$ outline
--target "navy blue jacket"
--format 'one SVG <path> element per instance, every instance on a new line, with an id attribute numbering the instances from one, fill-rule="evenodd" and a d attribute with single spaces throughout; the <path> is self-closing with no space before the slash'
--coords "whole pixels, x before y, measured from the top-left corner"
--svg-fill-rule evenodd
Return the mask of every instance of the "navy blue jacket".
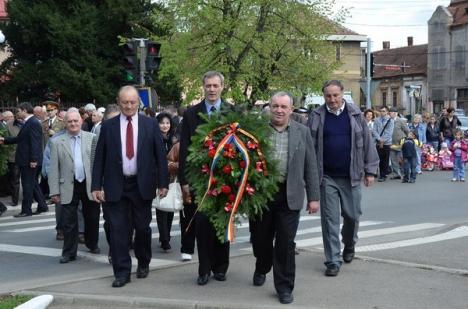
<path id="1" fill-rule="evenodd" d="M 138 122 L 137 165 L 137 180 L 138 186 L 142 199 L 147 200 L 151 200 L 155 198 L 157 188 L 168 188 L 169 181 L 165 148 L 164 148 L 161 137 L 158 124 L 155 119 L 139 115 Z M 120 129 L 120 116 L 116 116 L 102 123 L 101 129 L 96 149 L 92 175 L 92 182 L 91 191 L 97 191 L 103 189 L 105 194 L 105 200 L 108 202 L 116 202 L 120 201 L 122 195 L 124 180 L 122 165 L 121 138 Z"/>
<path id="2" fill-rule="evenodd" d="M 37 162 L 38 167 L 42 165 L 43 153 L 42 141 L 43 139 L 42 130 L 42 126 L 40 122 L 36 117 L 32 116 L 23 124 L 17 136 L 15 137 L 5 137 L 5 144 L 17 144 L 15 159 L 16 164 L 20 167 L 29 167 L 31 162 Z"/>

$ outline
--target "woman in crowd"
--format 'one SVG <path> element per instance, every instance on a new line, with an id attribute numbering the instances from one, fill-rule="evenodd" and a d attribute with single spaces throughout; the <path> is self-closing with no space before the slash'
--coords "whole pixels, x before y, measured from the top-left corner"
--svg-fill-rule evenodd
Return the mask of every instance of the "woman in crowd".
<path id="1" fill-rule="evenodd" d="M 364 116 L 368 127 L 371 132 L 373 131 L 374 120 L 375 116 L 374 111 L 372 109 L 368 109 L 364 111 Z"/>
<path id="2" fill-rule="evenodd" d="M 426 125 L 422 122 L 422 118 L 421 114 L 415 114 L 413 117 L 413 122 L 408 126 L 410 130 L 414 130 L 417 133 L 418 139 L 421 144 L 422 145 L 426 143 Z M 416 147 L 417 153 L 417 162 L 416 171 L 419 175 L 420 174 L 422 173 L 421 168 L 421 157 L 422 151 L 421 147 Z"/>
<path id="3" fill-rule="evenodd" d="M 447 109 L 447 115 L 440 120 L 439 129 L 442 142 L 443 141 L 449 145 L 450 145 L 454 138 L 454 131 L 456 127 L 461 125 L 460 121 L 455 114 L 455 109 L 451 107 L 450 107 L 448 108 Z"/>
<path id="4" fill-rule="evenodd" d="M 439 128 L 436 122 L 437 122 L 436 116 L 434 114 L 430 116 L 429 121 L 427 125 L 426 131 L 426 135 L 427 143 L 428 143 L 432 145 L 435 151 L 439 151 L 439 141 L 440 137 L 439 132 Z"/>
<path id="5" fill-rule="evenodd" d="M 156 217 L 159 234 L 159 239 L 160 245 L 164 252 L 168 252 L 171 250 L 170 241 L 170 233 L 173 220 L 174 214 L 173 212 L 168 212 L 156 209 Z M 175 151 L 171 151 L 178 143 L 174 130 L 172 123 L 172 118 L 170 114 L 164 112 L 159 114 L 158 114 L 156 118 L 159 125 L 160 130 L 164 146 L 165 146 L 166 154 L 172 153 Z M 170 177 L 170 181 L 172 182 L 177 174 L 178 165 L 178 161 L 176 162 L 172 161 L 168 159 L 168 166 Z"/>

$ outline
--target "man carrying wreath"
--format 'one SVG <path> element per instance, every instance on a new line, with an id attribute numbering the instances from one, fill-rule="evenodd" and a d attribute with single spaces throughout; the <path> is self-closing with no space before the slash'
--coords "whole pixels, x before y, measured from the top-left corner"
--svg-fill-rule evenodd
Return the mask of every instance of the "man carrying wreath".
<path id="1" fill-rule="evenodd" d="M 262 215 L 255 220 L 250 220 L 251 238 L 254 256 L 256 257 L 256 265 L 253 280 L 254 286 L 263 286 L 267 274 L 273 266 L 274 284 L 281 304 L 287 304 L 293 302 L 293 292 L 295 277 L 295 238 L 299 223 L 300 211 L 304 205 L 305 196 L 307 200 L 307 210 L 311 213 L 316 213 L 319 208 L 319 182 L 316 156 L 310 132 L 307 127 L 290 119 L 293 109 L 293 97 L 286 92 L 278 92 L 270 99 L 270 110 L 272 133 L 273 154 L 279 165 L 280 180 L 279 189 L 274 198 L 268 205 L 268 210 L 264 211 Z"/>

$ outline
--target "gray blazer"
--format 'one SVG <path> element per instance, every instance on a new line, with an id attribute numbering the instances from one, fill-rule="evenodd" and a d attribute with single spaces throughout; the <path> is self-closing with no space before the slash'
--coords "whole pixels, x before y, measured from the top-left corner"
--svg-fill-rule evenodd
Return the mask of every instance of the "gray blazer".
<path id="1" fill-rule="evenodd" d="M 291 210 L 301 210 L 304 206 L 305 193 L 307 196 L 307 201 L 319 201 L 320 196 L 319 185 L 319 176 L 317 164 L 316 154 L 310 131 L 307 127 L 291 119 L 289 130 L 288 145 L 288 161 L 287 184 L 287 197 L 288 205 Z"/>
<path id="2" fill-rule="evenodd" d="M 73 197 L 74 177 L 74 169 L 73 154 L 70 141 L 70 137 L 68 134 L 64 134 L 52 140 L 51 146 L 50 165 L 49 169 L 48 180 L 50 191 L 50 196 L 56 195 L 60 195 L 62 205 L 71 203 Z M 91 189 L 91 146 L 94 134 L 85 131 L 81 131 L 81 144 L 82 158 L 85 171 L 87 192 L 89 200 L 92 200 Z"/>

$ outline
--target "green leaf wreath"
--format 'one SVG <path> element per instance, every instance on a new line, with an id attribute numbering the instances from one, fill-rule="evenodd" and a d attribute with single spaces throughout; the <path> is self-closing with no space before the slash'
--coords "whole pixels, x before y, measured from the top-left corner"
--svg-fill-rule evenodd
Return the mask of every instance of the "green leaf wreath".
<path id="1" fill-rule="evenodd" d="M 196 133 L 193 137 L 187 160 L 188 171 L 187 176 L 190 184 L 195 191 L 195 200 L 199 207 L 198 211 L 205 213 L 216 230 L 217 236 L 220 241 L 233 240 L 233 229 L 234 223 L 238 223 L 237 215 L 245 216 L 250 219 L 257 217 L 267 208 L 267 202 L 273 198 L 278 189 L 278 177 L 277 162 L 273 160 L 271 155 L 272 147 L 270 139 L 271 129 L 268 124 L 269 120 L 267 116 L 246 111 L 241 112 L 237 111 L 226 114 L 219 114 L 209 117 L 203 114 L 199 115 L 207 122 L 198 127 Z"/>
<path id="2" fill-rule="evenodd" d="M 11 145 L 0 145 L 0 176 L 4 175 L 7 173 L 8 167 L 8 160 L 12 149 Z M 4 137 L 8 136 L 8 131 L 4 128 L 0 127 L 0 137 Z"/>

